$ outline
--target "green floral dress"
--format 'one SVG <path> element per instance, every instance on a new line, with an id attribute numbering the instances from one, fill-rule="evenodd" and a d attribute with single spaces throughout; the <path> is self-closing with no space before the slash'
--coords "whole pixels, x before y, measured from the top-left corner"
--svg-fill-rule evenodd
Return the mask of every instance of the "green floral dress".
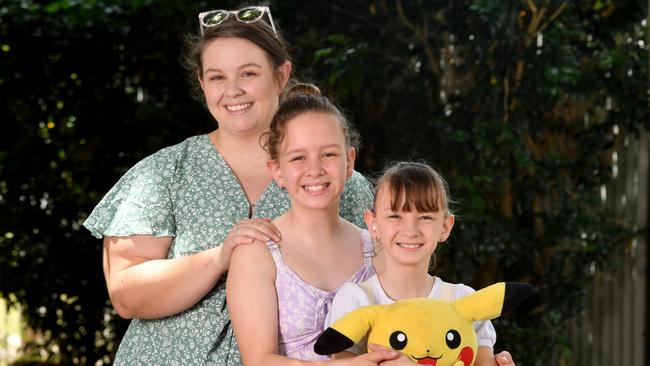
<path id="1" fill-rule="evenodd" d="M 170 236 L 174 238 L 167 258 L 186 256 L 219 245 L 236 222 L 249 217 L 251 208 L 240 184 L 206 134 L 189 138 L 179 144 L 163 149 L 139 162 L 127 172 L 99 203 L 83 225 L 96 237 L 144 234 L 156 236 Z M 226 305 L 225 278 L 222 278 L 206 296 L 191 308 L 173 316 L 151 320 L 134 319 L 121 342 L 114 365 L 241 365 L 240 355 L 233 333 Z M 363 226 L 362 216 L 364 210 L 372 205 L 372 186 L 360 173 L 355 172 L 346 185 L 340 204 L 341 216 L 359 226 Z M 289 201 L 286 193 L 272 181 L 252 209 L 253 217 L 277 217 L 288 209 Z"/>

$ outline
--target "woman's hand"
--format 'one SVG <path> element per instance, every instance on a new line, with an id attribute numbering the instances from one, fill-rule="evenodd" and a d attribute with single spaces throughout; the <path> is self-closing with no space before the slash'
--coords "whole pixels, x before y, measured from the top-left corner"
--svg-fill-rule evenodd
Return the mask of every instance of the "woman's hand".
<path id="1" fill-rule="evenodd" d="M 220 265 L 227 270 L 229 267 L 232 253 L 239 245 L 248 244 L 258 241 L 265 243 L 271 240 L 277 242 L 281 241 L 281 235 L 279 231 L 271 222 L 271 218 L 255 218 L 243 220 L 234 225 L 226 237 L 222 245 L 220 260 Z"/>

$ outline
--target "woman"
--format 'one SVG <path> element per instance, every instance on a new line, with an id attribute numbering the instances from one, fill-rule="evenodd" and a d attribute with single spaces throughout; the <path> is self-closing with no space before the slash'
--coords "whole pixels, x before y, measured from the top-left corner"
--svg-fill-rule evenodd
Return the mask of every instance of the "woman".
<path id="1" fill-rule="evenodd" d="M 104 240 L 103 267 L 111 301 L 120 316 L 133 319 L 117 353 L 115 364 L 240 365 L 241 360 L 231 327 L 225 301 L 225 275 L 234 248 L 256 242 L 281 241 L 280 233 L 269 221 L 287 210 L 289 203 L 286 193 L 274 182 L 266 166 L 267 156 L 259 143 L 261 134 L 267 131 L 291 72 L 291 61 L 285 45 L 276 33 L 268 7 L 249 7 L 240 10 L 206 12 L 199 16 L 202 34 L 192 47 L 189 59 L 211 114 L 218 123 L 218 129 L 208 134 L 189 138 L 177 145 L 163 149 L 139 162 L 121 178 L 100 202 L 84 224 L 95 236 Z M 358 225 L 362 225 L 363 210 L 372 204 L 371 185 L 356 171 L 348 181 L 341 199 L 341 216 Z"/>

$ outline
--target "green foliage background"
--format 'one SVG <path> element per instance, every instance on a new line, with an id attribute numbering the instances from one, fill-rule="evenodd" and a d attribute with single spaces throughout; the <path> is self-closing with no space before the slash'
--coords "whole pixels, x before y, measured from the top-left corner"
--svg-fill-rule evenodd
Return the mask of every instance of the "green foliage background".
<path id="1" fill-rule="evenodd" d="M 298 78 L 318 83 L 346 109 L 365 140 L 357 168 L 372 177 L 390 160 L 411 159 L 430 161 L 448 178 L 459 219 L 449 244 L 440 250 L 436 272 L 450 281 L 461 281 L 478 288 L 501 279 L 534 283 L 536 294 L 515 312 L 495 322 L 499 336 L 496 349 L 510 349 L 519 365 L 553 365 L 571 358 L 566 326 L 584 307 L 584 290 L 595 269 L 609 270 L 611 254 L 632 235 L 602 209 L 599 190 L 611 177 L 611 150 L 648 124 L 648 67 L 647 4 L 640 0 L 555 1 L 547 0 L 492 1 L 488 0 L 320 1 L 273 1 L 271 5 L 276 23 L 291 46 Z M 135 162 L 158 149 L 215 127 L 203 105 L 192 100 L 181 61 L 184 34 L 197 31 L 196 13 L 209 8 L 238 8 L 239 2 L 131 1 L 83 0 L 0 0 L 0 205 L 0 295 L 24 306 L 29 326 L 42 332 L 34 347 L 48 350 L 51 362 L 83 364 L 109 363 L 126 324 L 112 313 L 101 271 L 101 244 L 80 226 L 104 192 Z"/>

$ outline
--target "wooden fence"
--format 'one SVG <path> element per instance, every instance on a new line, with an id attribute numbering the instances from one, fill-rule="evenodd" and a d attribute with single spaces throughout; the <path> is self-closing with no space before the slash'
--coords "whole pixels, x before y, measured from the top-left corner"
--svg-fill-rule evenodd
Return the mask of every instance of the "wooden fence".
<path id="1" fill-rule="evenodd" d="M 632 229 L 639 230 L 639 234 L 628 242 L 624 243 L 614 254 L 616 258 L 616 269 L 612 272 L 600 272 L 594 268 L 594 280 L 589 289 L 589 297 L 586 311 L 573 325 L 570 331 L 572 350 L 567 365 L 586 366 L 606 366 L 617 365 L 644 366 L 648 362 L 645 350 L 648 343 L 646 332 L 647 319 L 646 312 L 647 289 L 646 268 L 647 264 L 648 214 L 648 171 L 649 151 L 648 134 L 644 133 L 638 138 L 627 137 L 622 147 L 612 154 L 613 171 L 615 178 L 611 184 L 602 188 L 601 195 L 608 210 L 619 220 Z"/>

